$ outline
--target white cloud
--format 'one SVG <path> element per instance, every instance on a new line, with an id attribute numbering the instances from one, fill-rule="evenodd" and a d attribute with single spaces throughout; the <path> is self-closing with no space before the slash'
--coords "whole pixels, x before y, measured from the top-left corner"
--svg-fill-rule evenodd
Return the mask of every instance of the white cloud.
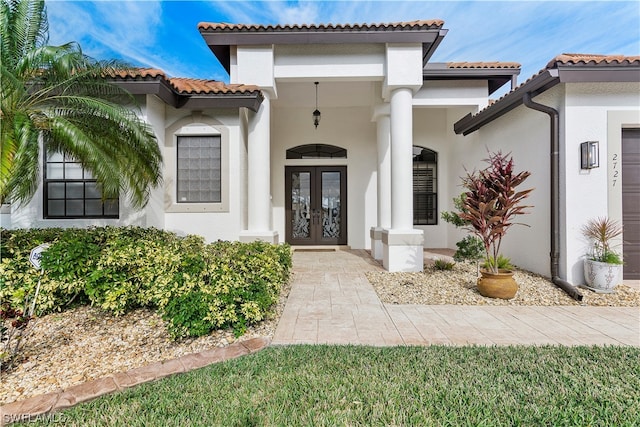
<path id="1" fill-rule="evenodd" d="M 272 23 L 384 23 L 422 19 L 443 19 L 449 32 L 431 61 L 515 61 L 523 64 L 521 80 L 538 71 L 554 56 L 564 52 L 640 54 L 640 2 L 547 1 L 523 2 L 501 1 L 286 1 L 280 0 L 264 2 L 221 0 L 205 2 L 119 1 L 58 1 L 48 0 L 52 42 L 78 41 L 90 56 L 102 58 L 120 56 L 136 64 L 158 67 L 173 75 L 200 75 L 223 77 L 223 72 L 195 29 L 195 22 L 202 21 L 267 24 Z"/>

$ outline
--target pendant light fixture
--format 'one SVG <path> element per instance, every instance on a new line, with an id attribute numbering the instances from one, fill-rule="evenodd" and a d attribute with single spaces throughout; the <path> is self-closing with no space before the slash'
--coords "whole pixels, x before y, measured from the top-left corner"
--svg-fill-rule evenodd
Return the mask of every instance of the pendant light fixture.
<path id="1" fill-rule="evenodd" d="M 317 129 L 321 119 L 321 113 L 318 109 L 318 86 L 319 82 L 314 82 L 315 86 L 315 105 L 316 107 L 312 114 L 313 118 L 313 123 L 316 129 Z"/>

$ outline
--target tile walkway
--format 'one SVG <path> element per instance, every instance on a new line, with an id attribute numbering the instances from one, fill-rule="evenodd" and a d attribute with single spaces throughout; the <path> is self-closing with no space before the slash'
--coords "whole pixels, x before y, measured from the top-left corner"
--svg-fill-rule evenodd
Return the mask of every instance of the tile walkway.
<path id="1" fill-rule="evenodd" d="M 420 345 L 437 344 L 460 345 L 474 344 L 481 345 L 538 345 L 547 344 L 570 345 L 623 345 L 640 346 L 640 310 L 636 307 L 597 307 L 575 306 L 537 307 L 494 306 L 427 306 L 382 304 L 363 272 L 382 269 L 364 250 L 330 252 L 298 251 L 294 253 L 294 283 L 282 317 L 272 341 L 272 345 L 303 344 L 357 344 L 382 346 L 393 345 Z"/>

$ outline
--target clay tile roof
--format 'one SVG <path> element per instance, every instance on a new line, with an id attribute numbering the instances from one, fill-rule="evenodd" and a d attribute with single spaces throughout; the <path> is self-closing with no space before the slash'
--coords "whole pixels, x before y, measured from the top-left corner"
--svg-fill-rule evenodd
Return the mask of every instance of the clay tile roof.
<path id="1" fill-rule="evenodd" d="M 259 92 L 260 90 L 257 86 L 238 84 L 225 84 L 221 81 L 187 78 L 170 78 L 161 70 L 148 68 L 140 68 L 136 69 L 117 71 L 113 73 L 113 77 L 129 80 L 157 79 L 165 81 L 176 92 L 180 94 L 237 94 Z"/>
<path id="2" fill-rule="evenodd" d="M 549 62 L 546 68 L 554 68 L 560 65 L 581 65 L 579 64 L 588 65 L 621 65 L 640 64 L 640 56 L 608 55 L 588 54 L 568 53 L 564 53 L 559 55 Z"/>
<path id="3" fill-rule="evenodd" d="M 273 25 L 243 24 L 217 23 L 202 22 L 198 24 L 198 29 L 202 31 L 254 32 L 277 31 L 339 31 L 362 30 L 383 30 L 381 31 L 434 28 L 439 28 L 444 25 L 444 21 L 435 19 L 433 20 L 420 20 L 391 23 L 355 24 L 282 24 Z"/>
<path id="4" fill-rule="evenodd" d="M 456 69 L 519 69 L 521 66 L 521 64 L 514 62 L 449 62 L 447 64 L 447 68 Z"/>
<path id="5" fill-rule="evenodd" d="M 184 78 L 170 78 L 168 80 L 170 84 L 178 93 L 185 94 L 215 94 L 238 93 L 258 92 L 260 89 L 256 86 L 237 84 L 231 84 L 227 85 L 220 81 Z"/>
<path id="6" fill-rule="evenodd" d="M 490 102 L 485 108 L 474 114 L 463 118 L 453 125 L 458 128 L 455 133 L 464 133 L 465 135 L 474 131 L 504 114 L 522 103 L 523 94 L 535 90 L 539 93 L 560 82 L 561 78 L 557 75 L 552 79 L 556 82 L 549 82 L 550 71 L 556 71 L 559 66 L 570 67 L 590 66 L 605 67 L 630 67 L 633 72 L 640 66 L 640 56 L 608 55 L 591 54 L 563 53 L 553 59 L 541 70 L 494 102 Z"/>
<path id="7" fill-rule="evenodd" d="M 137 69 L 123 70 L 114 72 L 114 77 L 125 78 L 158 78 L 156 77 L 166 78 L 165 74 L 162 70 L 149 68 L 135 68 Z"/>

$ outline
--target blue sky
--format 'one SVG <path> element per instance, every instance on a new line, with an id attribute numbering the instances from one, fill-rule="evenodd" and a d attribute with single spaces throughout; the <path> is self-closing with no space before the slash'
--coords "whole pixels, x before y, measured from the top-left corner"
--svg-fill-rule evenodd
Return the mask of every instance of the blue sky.
<path id="1" fill-rule="evenodd" d="M 432 58 L 434 62 L 459 61 L 514 61 L 522 64 L 520 83 L 544 67 L 555 56 L 564 52 L 640 55 L 640 2 L 550 1 L 413 1 L 409 0 L 387 1 L 245 1 L 237 0 L 215 1 L 71 1 L 47 0 L 51 45 L 77 40 L 88 55 L 101 59 L 120 58 L 138 66 L 159 68 L 172 76 L 214 79 L 228 82 L 228 76 L 207 47 L 197 30 L 198 22 L 215 22 L 273 24 L 310 23 L 370 23 L 408 21 L 419 19 L 443 19 L 449 32 Z"/>

